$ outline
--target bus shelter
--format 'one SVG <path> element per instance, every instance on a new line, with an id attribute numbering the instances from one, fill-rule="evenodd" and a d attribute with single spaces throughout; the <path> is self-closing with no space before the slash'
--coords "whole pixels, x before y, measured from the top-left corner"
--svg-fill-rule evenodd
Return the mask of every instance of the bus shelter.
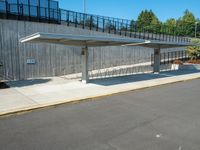
<path id="1" fill-rule="evenodd" d="M 47 33 L 43 33 L 39 32 L 25 37 L 21 39 L 20 40 L 21 43 L 25 43 L 29 42 L 34 43 L 43 43 L 60 44 L 68 46 L 76 46 L 80 47 L 82 58 L 82 82 L 84 83 L 88 83 L 89 79 L 88 74 L 88 48 L 91 47 L 115 46 L 140 46 L 144 47 L 153 48 L 154 50 L 154 61 L 153 70 L 156 74 L 160 72 L 160 53 L 162 48 L 184 47 L 192 45 L 190 44 L 192 43 L 179 43 L 167 41 L 163 41 L 149 40 L 130 38 L 124 37 L 118 38 L 120 37 L 110 37 L 102 36 L 82 35 L 77 35 L 63 34 Z"/>

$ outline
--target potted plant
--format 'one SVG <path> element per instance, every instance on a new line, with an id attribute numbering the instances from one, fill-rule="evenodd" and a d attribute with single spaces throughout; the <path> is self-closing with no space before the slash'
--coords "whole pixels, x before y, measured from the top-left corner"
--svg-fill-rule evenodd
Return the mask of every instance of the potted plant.
<path id="1" fill-rule="evenodd" d="M 182 64 L 183 66 L 183 62 L 180 60 L 174 60 L 172 64 L 172 70 L 178 70 L 179 69 Z"/>

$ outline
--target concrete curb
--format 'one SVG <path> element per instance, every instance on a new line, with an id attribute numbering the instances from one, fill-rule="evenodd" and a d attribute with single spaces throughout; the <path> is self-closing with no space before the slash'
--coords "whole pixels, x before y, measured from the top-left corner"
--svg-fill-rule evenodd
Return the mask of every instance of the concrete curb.
<path id="1" fill-rule="evenodd" d="M 29 107 L 25 107 L 17 109 L 10 110 L 8 111 L 0 112 L 0 117 L 23 113 L 39 109 L 55 107 L 63 104 L 72 103 L 78 103 L 82 101 L 89 100 L 93 100 L 97 98 L 104 97 L 120 93 L 137 90 L 153 87 L 163 85 L 186 81 L 200 78 L 200 73 L 192 73 L 194 74 L 182 75 L 178 76 L 178 79 L 177 76 L 169 77 L 162 79 L 164 78 L 159 79 L 155 79 L 153 80 L 154 82 L 148 83 L 148 81 L 142 81 L 140 82 L 140 86 L 136 87 L 135 86 L 131 86 L 129 83 L 124 86 L 117 89 L 113 89 L 111 92 L 104 94 L 99 94 L 88 96 L 72 99 L 66 99 L 50 103 L 42 104 L 37 104 Z"/>

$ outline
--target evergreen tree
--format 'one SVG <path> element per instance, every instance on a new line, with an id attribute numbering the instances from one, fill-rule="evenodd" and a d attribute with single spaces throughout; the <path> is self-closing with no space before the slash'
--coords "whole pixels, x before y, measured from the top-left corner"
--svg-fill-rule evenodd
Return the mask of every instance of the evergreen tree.
<path id="1" fill-rule="evenodd" d="M 176 19 L 172 18 L 170 19 L 169 19 L 164 23 L 164 27 L 165 25 L 168 30 L 167 29 L 167 33 L 171 35 L 175 35 L 176 27 L 177 22 Z"/>
<path id="2" fill-rule="evenodd" d="M 177 20 L 177 35 L 184 36 L 193 36 L 194 38 L 195 32 L 195 24 L 196 20 L 194 15 L 188 10 L 185 11 L 183 16 Z"/>
<path id="3" fill-rule="evenodd" d="M 146 10 L 142 11 L 139 15 L 137 19 L 137 27 L 141 30 L 145 30 L 149 32 L 158 32 L 159 30 L 160 23 L 157 17 L 153 12 L 152 10 L 148 11 L 149 10 Z"/>

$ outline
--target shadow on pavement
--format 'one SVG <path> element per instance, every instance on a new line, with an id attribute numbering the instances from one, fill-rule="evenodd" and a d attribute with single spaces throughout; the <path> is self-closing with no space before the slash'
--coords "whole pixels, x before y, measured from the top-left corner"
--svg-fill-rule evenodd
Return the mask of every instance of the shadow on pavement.
<path id="1" fill-rule="evenodd" d="M 90 82 L 91 83 L 106 86 L 121 84 L 127 83 L 131 83 L 141 81 L 145 81 L 154 79 L 158 79 L 163 78 L 177 76 L 189 74 L 195 73 L 199 73 L 200 71 L 198 70 L 178 70 L 176 71 L 164 71 L 159 74 L 150 73 L 138 74 L 125 76 L 115 77 L 111 77 L 100 79 L 91 79 Z"/>
<path id="2" fill-rule="evenodd" d="M 19 87 L 32 86 L 33 85 L 46 83 L 52 80 L 50 79 L 32 79 L 30 80 L 13 81 L 10 81 L 6 83 L 8 86 L 13 87 Z"/>
<path id="3" fill-rule="evenodd" d="M 9 86 L 3 82 L 0 82 L 0 89 L 4 89 L 9 88 Z"/>

